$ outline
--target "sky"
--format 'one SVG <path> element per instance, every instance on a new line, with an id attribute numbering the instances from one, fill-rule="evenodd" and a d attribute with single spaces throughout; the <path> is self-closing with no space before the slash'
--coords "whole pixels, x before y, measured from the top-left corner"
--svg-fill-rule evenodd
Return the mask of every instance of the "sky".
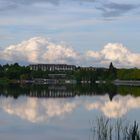
<path id="1" fill-rule="evenodd" d="M 140 1 L 138 0 L 76 0 L 0 0 L 0 64 L 18 62 L 22 64 L 39 63 L 65 63 L 86 66 L 108 66 L 111 61 L 118 67 L 140 67 L 140 50 L 139 46 L 140 42 L 139 35 L 140 37 Z"/>

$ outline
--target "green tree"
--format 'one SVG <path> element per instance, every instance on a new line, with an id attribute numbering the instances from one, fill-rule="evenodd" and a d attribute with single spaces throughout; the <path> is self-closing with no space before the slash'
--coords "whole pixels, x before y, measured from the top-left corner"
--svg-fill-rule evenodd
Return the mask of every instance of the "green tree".
<path id="1" fill-rule="evenodd" d="M 109 72 L 109 76 L 108 79 L 113 80 L 115 80 L 117 77 L 117 69 L 114 67 L 112 62 L 111 62 L 109 67 L 109 71 L 107 72 Z"/>

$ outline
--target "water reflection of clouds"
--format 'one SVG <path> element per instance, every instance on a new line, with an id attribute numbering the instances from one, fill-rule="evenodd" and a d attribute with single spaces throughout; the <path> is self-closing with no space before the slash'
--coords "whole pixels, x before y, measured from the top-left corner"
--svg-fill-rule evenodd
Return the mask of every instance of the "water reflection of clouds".
<path id="1" fill-rule="evenodd" d="M 99 110 L 100 111 L 107 117 L 114 118 L 122 117 L 124 115 L 130 110 L 135 109 L 140 109 L 140 97 L 135 98 L 135 97 L 130 96 L 126 96 L 122 97 L 123 96 L 116 96 L 111 102 L 107 96 L 94 96 L 92 97 L 88 97 L 84 98 L 82 97 L 62 99 L 44 99 L 25 97 L 21 97 L 17 99 L 19 100 L 15 100 L 12 98 L 1 98 L 0 105 L 1 109 L 2 109 L 6 112 L 11 115 L 14 115 L 19 117 L 30 122 L 40 122 L 47 121 L 52 118 L 55 117 L 60 117 L 72 112 L 79 107 L 82 107 L 89 111 Z"/>
<path id="2" fill-rule="evenodd" d="M 117 96 L 117 97 L 112 100 L 114 101 L 109 101 L 109 99 L 105 99 L 105 100 L 101 102 L 101 101 L 91 103 L 87 103 L 86 106 L 87 109 L 90 110 L 95 110 L 95 109 L 99 110 L 104 113 L 105 116 L 108 117 L 113 118 L 117 118 L 121 117 L 127 113 L 129 111 L 133 109 L 137 109 L 139 108 L 140 110 L 140 97 L 135 98 L 135 97 L 130 96 L 126 96 L 122 97 L 123 96 Z"/>
<path id="3" fill-rule="evenodd" d="M 54 99 L 47 99 L 29 98 L 20 98 L 17 100 L 12 99 L 14 98 L 5 98 L 7 99 L 2 99 L 1 106 L 2 109 L 9 114 L 18 116 L 19 117 L 23 119 L 27 120 L 31 122 L 37 122 L 46 121 L 53 117 L 62 116 L 73 111 L 73 110 L 76 106 L 76 104 L 77 102 L 66 101 L 63 99 L 58 99 L 60 100 Z"/>

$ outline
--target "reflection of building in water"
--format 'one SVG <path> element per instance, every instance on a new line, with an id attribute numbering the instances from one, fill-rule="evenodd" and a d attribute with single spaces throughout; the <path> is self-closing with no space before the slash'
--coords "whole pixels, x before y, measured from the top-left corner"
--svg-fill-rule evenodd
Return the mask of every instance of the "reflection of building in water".
<path id="1" fill-rule="evenodd" d="M 74 97 L 77 95 L 75 93 L 71 91 L 61 90 L 50 90 L 48 91 L 44 90 L 40 91 L 42 92 L 34 91 L 30 91 L 30 95 L 28 96 L 35 97 L 47 97 L 52 98 L 50 97 L 55 98 L 70 97 Z"/>
<path id="2" fill-rule="evenodd" d="M 64 71 L 75 70 L 76 68 L 76 66 L 74 65 L 60 64 L 32 64 L 31 66 L 30 64 L 30 69 L 33 70 L 39 70 L 48 71 L 46 70 L 51 71 Z"/>
<path id="3" fill-rule="evenodd" d="M 57 79 L 62 78 L 60 79 L 65 78 L 66 78 L 66 74 L 48 74 L 48 77 L 52 79 Z"/>
<path id="4" fill-rule="evenodd" d="M 110 86 L 108 87 L 103 87 L 91 85 L 87 85 L 69 84 L 60 84 L 62 85 L 57 84 L 53 85 L 55 84 L 46 85 L 30 84 L 31 85 L 21 86 L 16 85 L 2 86 L 0 88 L 0 96 L 11 97 L 16 98 L 16 99 L 21 96 L 27 96 L 43 98 L 54 98 L 52 97 L 58 98 L 63 97 L 61 98 L 66 98 L 78 96 L 101 96 L 107 94 L 109 94 L 108 95 L 111 101 L 117 94 L 117 92 L 118 88 Z M 119 91 L 119 92 L 123 91 L 124 92 L 120 95 L 125 95 L 124 90 L 124 89 L 120 90 Z M 134 91 L 139 91 L 139 88 L 136 90 Z M 136 95 L 135 93 L 134 95 Z M 128 87 L 127 88 L 128 90 Z"/>
<path id="5" fill-rule="evenodd" d="M 50 89 L 48 90 L 41 90 L 39 93 L 36 89 L 36 91 L 30 91 L 29 96 L 32 97 L 45 98 L 43 97 L 54 98 L 66 98 L 78 96 L 83 96 L 81 95 L 86 96 L 98 96 L 96 95 L 101 96 L 107 94 L 103 92 L 104 93 L 97 93 L 93 91 L 94 92 L 86 92 L 81 94 L 81 93 L 75 91 L 74 93 L 74 91 L 70 91 L 65 89 L 59 89 L 53 90 L 55 89 Z M 108 93 L 108 95 L 111 102 L 113 99 L 116 95 L 117 94 L 112 94 Z"/>
<path id="6" fill-rule="evenodd" d="M 52 90 L 67 90 L 67 87 L 64 85 L 59 86 L 61 85 L 51 85 L 47 87 L 49 88 L 47 89 Z"/>
<path id="7" fill-rule="evenodd" d="M 29 94 L 27 95 L 31 97 L 46 98 L 46 97 L 49 98 L 66 98 L 78 96 L 90 96 L 101 95 L 101 96 L 107 93 L 103 91 L 101 91 L 97 93 L 97 91 L 96 90 L 82 91 L 83 90 L 79 91 L 79 89 L 75 89 L 74 87 L 68 87 L 64 85 L 61 86 L 57 85 L 51 85 L 47 87 L 49 88 L 45 89 L 45 88 L 40 90 L 36 89 L 34 89 L 30 90 Z M 113 99 L 113 96 L 112 97 Z"/>
<path id="8" fill-rule="evenodd" d="M 67 87 L 63 85 L 64 86 L 55 85 L 51 85 L 47 87 L 49 88 L 47 89 L 42 89 L 38 91 L 38 89 L 34 90 L 30 90 L 29 96 L 34 97 L 42 97 L 57 98 L 61 98 L 74 97 L 76 96 L 75 91 L 74 93 L 72 89 L 67 89 Z"/>

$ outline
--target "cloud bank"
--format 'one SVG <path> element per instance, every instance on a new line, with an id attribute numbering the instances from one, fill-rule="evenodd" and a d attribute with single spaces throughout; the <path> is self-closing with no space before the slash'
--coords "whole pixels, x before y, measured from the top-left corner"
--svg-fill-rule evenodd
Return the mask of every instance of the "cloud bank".
<path id="1" fill-rule="evenodd" d="M 10 63 L 17 62 L 22 64 L 39 63 L 64 63 L 86 66 L 108 66 L 110 62 L 112 62 L 118 67 L 140 67 L 140 54 L 138 53 L 133 53 L 126 48 L 126 47 L 121 44 L 117 43 L 109 43 L 103 47 L 103 49 L 99 51 L 89 50 L 88 51 L 83 53 L 83 54 L 78 52 L 72 48 L 67 45 L 60 43 L 58 44 L 53 42 L 46 38 L 40 37 L 35 37 L 28 40 L 27 40 L 15 45 L 11 45 L 6 47 L 5 48 L 0 50 L 0 62 L 6 62 Z"/>

